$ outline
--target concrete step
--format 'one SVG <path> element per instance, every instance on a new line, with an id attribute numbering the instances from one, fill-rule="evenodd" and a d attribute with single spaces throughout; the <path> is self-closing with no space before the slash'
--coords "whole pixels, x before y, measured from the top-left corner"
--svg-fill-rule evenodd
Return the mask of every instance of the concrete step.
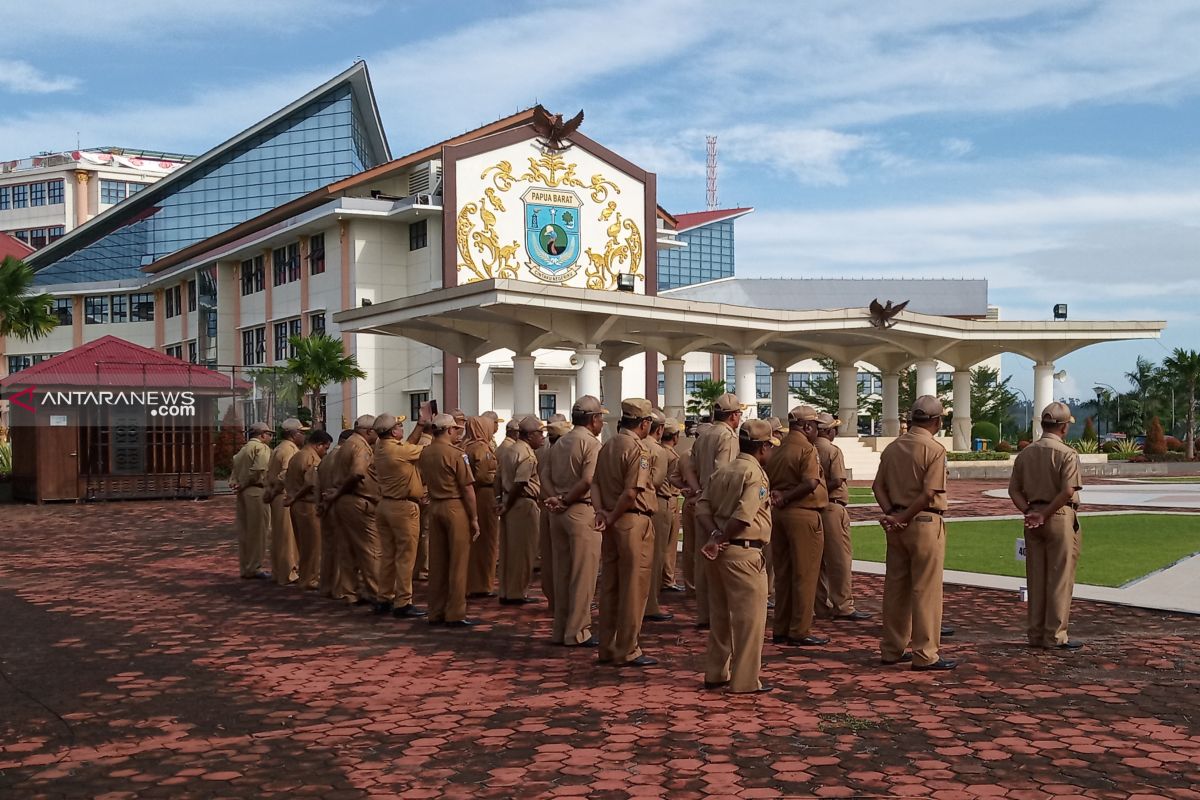
<path id="1" fill-rule="evenodd" d="M 876 475 L 880 461 L 880 455 L 858 438 L 844 437 L 838 437 L 833 441 L 842 450 L 847 469 L 849 470 L 851 479 L 856 480 L 873 480 Z"/>

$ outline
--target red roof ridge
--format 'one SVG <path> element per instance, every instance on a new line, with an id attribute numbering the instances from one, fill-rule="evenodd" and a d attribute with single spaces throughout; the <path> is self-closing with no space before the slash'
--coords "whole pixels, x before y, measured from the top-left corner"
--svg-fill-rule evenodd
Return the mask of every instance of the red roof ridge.
<path id="1" fill-rule="evenodd" d="M 681 232 L 715 222 L 738 217 L 753 211 L 754 207 L 740 207 L 736 208 L 708 210 L 699 212 L 679 213 L 674 215 L 677 221 L 676 231 Z"/>
<path id="2" fill-rule="evenodd" d="M 4 232 L 0 232 L 0 259 L 6 256 L 10 256 L 22 260 L 36 250 L 27 243 L 10 234 Z"/>

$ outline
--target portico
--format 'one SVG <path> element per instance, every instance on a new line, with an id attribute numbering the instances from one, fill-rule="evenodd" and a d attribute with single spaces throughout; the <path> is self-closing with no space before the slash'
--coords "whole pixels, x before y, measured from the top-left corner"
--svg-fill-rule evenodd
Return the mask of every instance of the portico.
<path id="1" fill-rule="evenodd" d="M 937 394 L 937 362 L 953 367 L 953 447 L 964 450 L 970 447 L 970 368 L 998 353 L 1015 353 L 1034 360 L 1035 408 L 1051 403 L 1055 360 L 1083 347 L 1107 341 L 1157 338 L 1166 324 L 1159 321 L 1014 321 L 958 318 L 904 311 L 894 318 L 892 327 L 877 327 L 867 308 L 808 311 L 775 310 L 629 293 L 549 285 L 509 279 L 489 279 L 344 311 L 333 317 L 343 331 L 403 337 L 435 347 L 458 359 L 458 397 L 445 397 L 446 406 L 459 405 L 469 414 L 479 413 L 479 356 L 499 350 L 513 350 L 513 408 L 516 413 L 536 413 L 538 383 L 535 350 L 571 350 L 577 394 L 597 394 L 612 410 L 622 397 L 622 361 L 638 353 L 652 352 L 664 355 L 664 406 L 669 415 L 682 416 L 685 399 L 683 356 L 697 351 L 733 356 L 736 394 L 747 405 L 756 401 L 755 366 L 760 360 L 772 366 L 771 395 L 773 409 L 790 407 L 787 366 L 812 357 L 832 358 L 838 365 L 840 435 L 856 437 L 858 362 L 870 363 L 882 373 L 884 436 L 900 433 L 899 376 L 903 370 L 916 366 L 918 394 Z"/>

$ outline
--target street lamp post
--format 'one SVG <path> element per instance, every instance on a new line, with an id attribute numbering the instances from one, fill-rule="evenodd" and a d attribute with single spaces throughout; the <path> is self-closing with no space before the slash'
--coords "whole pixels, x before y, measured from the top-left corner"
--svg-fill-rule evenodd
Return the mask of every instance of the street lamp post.
<path id="1" fill-rule="evenodd" d="M 1024 401 L 1023 405 L 1025 424 L 1022 431 L 1029 429 L 1030 422 L 1029 419 L 1030 410 L 1032 403 L 1026 393 L 1021 389 L 1013 386 L 1013 390 L 1021 395 Z"/>
<path id="2" fill-rule="evenodd" d="M 1110 385 L 1102 383 L 1097 383 L 1094 389 L 1097 395 L 1098 406 L 1102 395 L 1101 388 L 1110 390 L 1116 401 L 1116 424 L 1119 429 L 1120 425 L 1120 394 L 1115 388 Z M 1112 433 L 1110 423 L 1109 433 Z"/>

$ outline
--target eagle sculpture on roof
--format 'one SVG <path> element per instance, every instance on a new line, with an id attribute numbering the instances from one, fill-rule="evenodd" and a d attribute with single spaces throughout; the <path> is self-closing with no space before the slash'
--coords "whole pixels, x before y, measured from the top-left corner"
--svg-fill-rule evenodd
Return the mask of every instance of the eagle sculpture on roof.
<path id="1" fill-rule="evenodd" d="M 532 123 L 535 130 L 541 138 L 538 143 L 544 148 L 554 152 L 562 152 L 570 148 L 570 144 L 563 141 L 579 128 L 584 118 L 584 113 L 582 109 L 572 118 L 564 123 L 562 114 L 550 114 L 539 104 L 533 110 L 533 116 Z"/>
<path id="2" fill-rule="evenodd" d="M 869 306 L 871 317 L 870 321 L 873 326 L 879 328 L 892 328 L 896 323 L 895 317 L 908 305 L 909 301 L 905 301 L 895 305 L 889 300 L 884 306 L 877 299 L 873 299 Z"/>

